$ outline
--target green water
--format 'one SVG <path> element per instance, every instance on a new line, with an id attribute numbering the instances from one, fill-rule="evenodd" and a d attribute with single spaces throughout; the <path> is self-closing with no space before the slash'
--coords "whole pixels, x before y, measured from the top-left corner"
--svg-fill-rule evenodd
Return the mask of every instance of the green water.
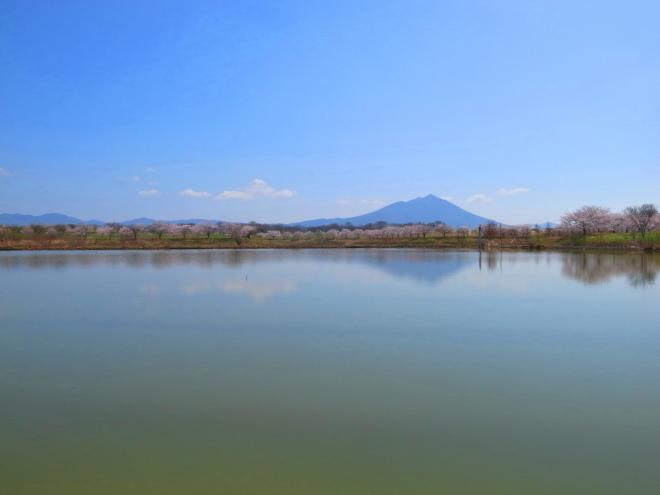
<path id="1" fill-rule="evenodd" d="M 633 254 L 439 252 L 408 250 L 188 251 L 76 253 L 0 253 L 0 495 L 209 494 L 660 494 L 660 279 L 660 256 Z"/>

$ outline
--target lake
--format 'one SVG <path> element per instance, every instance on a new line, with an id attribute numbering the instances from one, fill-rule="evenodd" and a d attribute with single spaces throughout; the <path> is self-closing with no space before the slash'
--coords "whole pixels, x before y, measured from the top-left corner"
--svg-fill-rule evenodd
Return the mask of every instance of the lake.
<path id="1" fill-rule="evenodd" d="M 226 494 L 647 494 L 660 492 L 660 255 L 612 253 L 489 252 L 360 249 L 324 250 L 82 252 L 0 252 L 0 493 L 9 495 Z"/>

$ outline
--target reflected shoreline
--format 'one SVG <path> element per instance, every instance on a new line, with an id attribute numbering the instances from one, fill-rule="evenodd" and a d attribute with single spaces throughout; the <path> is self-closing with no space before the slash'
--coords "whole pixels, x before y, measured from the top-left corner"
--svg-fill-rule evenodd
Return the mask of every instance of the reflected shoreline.
<path id="1" fill-rule="evenodd" d="M 508 264 L 520 262 L 560 262 L 562 276 L 589 285 L 603 284 L 617 277 L 626 277 L 631 287 L 653 286 L 660 271 L 660 255 L 652 253 L 602 252 L 509 251 L 439 250 L 383 248 L 350 249 L 250 250 L 243 249 L 227 250 L 80 251 L 0 252 L 0 270 L 87 267 L 99 266 L 165 269 L 176 266 L 193 266 L 210 268 L 216 265 L 228 267 L 239 267 L 244 265 L 293 261 L 350 263 L 356 262 L 368 265 L 395 276 L 411 278 L 430 283 L 436 282 L 471 266 L 483 271 L 504 270 Z"/>

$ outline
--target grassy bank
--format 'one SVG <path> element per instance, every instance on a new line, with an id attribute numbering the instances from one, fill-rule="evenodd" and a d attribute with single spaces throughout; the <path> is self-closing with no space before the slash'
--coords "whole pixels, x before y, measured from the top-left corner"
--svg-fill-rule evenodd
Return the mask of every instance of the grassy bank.
<path id="1" fill-rule="evenodd" d="M 84 238 L 70 235 L 13 235 L 0 239 L 0 250 L 130 250 L 153 249 L 259 249 L 286 248 L 292 249 L 315 248 L 422 248 L 445 249 L 477 249 L 480 245 L 484 249 L 574 249 L 578 248 L 624 250 L 660 250 L 660 233 L 654 232 L 647 235 L 644 240 L 630 234 L 609 233 L 596 235 L 561 237 L 540 234 L 522 238 L 495 238 L 479 240 L 477 236 L 428 236 L 389 238 L 378 238 L 328 239 L 321 236 L 299 239 L 291 238 L 269 239 L 255 236 L 243 238 L 235 238 L 219 235 L 204 237 L 183 238 L 179 237 L 158 237 L 146 233 L 133 237 L 90 235 Z"/>

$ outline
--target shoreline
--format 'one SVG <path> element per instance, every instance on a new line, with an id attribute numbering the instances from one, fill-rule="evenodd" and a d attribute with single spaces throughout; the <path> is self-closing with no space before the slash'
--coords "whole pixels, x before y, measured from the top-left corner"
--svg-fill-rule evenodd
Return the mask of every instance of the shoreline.
<path id="1" fill-rule="evenodd" d="M 256 242 L 245 240 L 238 242 L 232 240 L 212 241 L 194 240 L 159 241 L 147 240 L 113 242 L 95 240 L 81 241 L 65 241 L 61 240 L 43 241 L 28 240 L 0 242 L 0 252 L 33 251 L 136 251 L 159 250 L 209 250 L 288 249 L 292 250 L 309 249 L 416 249 L 486 251 L 515 250 L 528 251 L 600 251 L 623 252 L 660 252 L 660 244 L 608 244 L 598 243 L 570 244 L 558 242 L 515 242 L 483 241 L 480 247 L 477 240 L 473 239 L 442 241 L 435 239 L 395 239 L 372 242 L 365 240 L 340 240 L 332 241 L 260 240 Z"/>

